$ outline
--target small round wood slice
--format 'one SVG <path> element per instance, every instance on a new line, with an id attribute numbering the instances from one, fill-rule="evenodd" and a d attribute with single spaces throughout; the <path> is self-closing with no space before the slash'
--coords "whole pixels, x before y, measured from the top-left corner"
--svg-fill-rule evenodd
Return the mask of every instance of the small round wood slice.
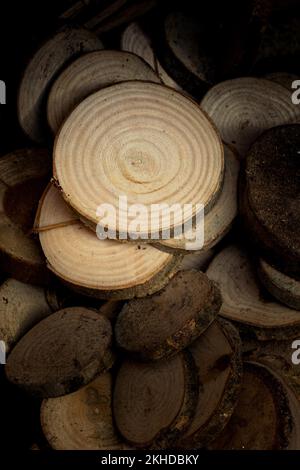
<path id="1" fill-rule="evenodd" d="M 299 80 L 299 76 L 290 73 L 284 72 L 274 72 L 264 75 L 265 80 L 266 79 L 271 80 L 279 84 L 280 84 L 286 88 L 291 92 L 292 90 L 292 85 L 294 81 Z"/>
<path id="2" fill-rule="evenodd" d="M 183 352 L 169 359 L 148 364 L 126 361 L 122 364 L 117 376 L 113 398 L 113 409 L 116 426 L 125 440 L 136 447 L 169 448 L 184 433 L 190 422 L 195 410 L 198 392 L 197 375 L 192 357 L 188 352 Z"/>
<path id="3" fill-rule="evenodd" d="M 18 114 L 20 124 L 26 134 L 33 140 L 37 142 L 43 142 L 47 139 L 46 126 L 46 119 L 45 110 L 47 94 L 53 80 L 65 65 L 81 53 L 94 50 L 101 49 L 103 46 L 101 42 L 95 35 L 88 31 L 83 29 L 69 28 L 64 28 L 43 44 L 34 55 L 26 68 L 20 85 L 18 99 Z"/>
<path id="4" fill-rule="evenodd" d="M 225 171 L 223 187 L 220 195 L 213 207 L 204 218 L 204 244 L 201 236 L 197 236 L 197 232 L 195 227 L 182 234 L 168 240 L 161 240 L 159 243 L 167 248 L 175 250 L 199 250 L 206 251 L 212 248 L 228 233 L 237 214 L 238 209 L 237 198 L 237 192 L 239 169 L 239 163 L 235 154 L 227 145 L 224 146 L 225 166 Z"/>
<path id="5" fill-rule="evenodd" d="M 111 350 L 112 332 L 110 322 L 96 311 L 82 307 L 74 307 L 58 311 L 40 322 L 25 335 L 14 348 L 8 358 L 6 366 L 6 375 L 9 380 L 32 394 L 46 398 L 64 395 L 77 390 L 91 381 L 97 375 L 111 367 L 113 360 L 113 355 Z"/>
<path id="6" fill-rule="evenodd" d="M 193 356 L 195 362 L 198 369 L 199 381 L 199 396 L 196 411 L 190 426 L 178 444 L 181 447 L 193 449 L 198 449 L 206 446 L 220 434 L 229 420 L 234 410 L 238 397 L 240 389 L 242 377 L 241 342 L 237 331 L 230 323 L 218 320 L 214 322 L 204 334 L 193 343 L 189 350 Z"/>
<path id="7" fill-rule="evenodd" d="M 300 172 L 300 124 L 292 124 L 271 129 L 264 133 L 252 146 L 247 155 L 245 177 L 247 198 L 245 212 L 250 211 L 257 222 L 255 226 L 249 219 L 248 227 L 249 231 L 254 234 L 262 248 L 266 248 L 268 257 L 274 259 L 274 264 L 280 268 L 281 264 L 285 273 L 300 277 L 300 194 L 299 190 Z"/>
<path id="8" fill-rule="evenodd" d="M 257 363 L 251 363 L 249 362 L 244 364 L 244 374 L 242 388 L 237 405 L 230 421 L 216 441 L 210 445 L 212 449 L 225 450 L 274 450 L 287 449 L 291 440 L 293 431 L 293 421 L 288 399 L 285 390 L 272 372 Z"/>
<path id="9" fill-rule="evenodd" d="M 153 247 L 149 244 L 140 245 L 132 243 L 120 243 L 114 240 L 99 240 L 96 234 L 82 224 L 72 210 L 67 206 L 58 189 L 50 185 L 45 192 L 41 200 L 35 224 L 38 232 L 41 244 L 47 260 L 49 269 L 74 289 L 86 295 L 99 298 L 118 300 L 143 296 L 155 292 L 165 286 L 177 270 L 182 257 L 170 255 Z"/>
<path id="10" fill-rule="evenodd" d="M 223 148 L 215 128 L 196 104 L 181 94 L 162 85 L 137 81 L 131 81 L 110 86 L 88 97 L 73 111 L 60 130 L 54 147 L 54 176 L 62 189 L 64 198 L 86 223 L 94 227 L 98 224 L 128 238 L 152 240 L 165 231 L 171 231 L 199 213 L 198 203 L 208 211 L 219 193 L 223 181 L 224 165 Z M 169 217 L 162 214 L 161 204 L 175 207 Z M 98 209 L 109 213 L 106 217 L 97 216 Z M 184 204 L 190 204 L 191 211 L 183 211 Z M 119 196 L 126 197 L 126 205 L 120 203 Z"/>
<path id="11" fill-rule="evenodd" d="M 198 271 L 179 271 L 163 290 L 152 296 L 144 299 L 136 299 L 129 302 L 124 306 L 117 319 L 115 330 L 116 341 L 119 347 L 141 360 L 157 360 L 175 354 L 186 347 L 207 329 L 216 317 L 220 309 L 222 300 L 219 292 L 214 283 L 210 282 L 206 275 Z"/>
<path id="12" fill-rule="evenodd" d="M 300 282 L 294 279 L 279 271 L 261 258 L 258 265 L 258 274 L 261 281 L 265 287 L 276 299 L 290 307 L 294 309 L 300 310 Z"/>
<path id="13" fill-rule="evenodd" d="M 179 267 L 180 270 L 190 270 L 194 269 L 196 270 L 205 271 L 208 266 L 208 265 L 214 256 L 215 253 L 213 249 L 206 251 L 198 251 L 189 253 L 184 256 L 182 261 Z"/>
<path id="14" fill-rule="evenodd" d="M 62 73 L 54 83 L 49 94 L 47 106 L 47 114 L 49 126 L 55 135 L 65 119 L 78 104 L 91 94 L 107 86 L 120 82 L 134 80 L 139 80 L 160 83 L 160 80 L 156 74 L 149 65 L 133 54 L 117 51 L 103 50 L 88 53 L 80 57 L 69 65 Z"/>
<path id="15" fill-rule="evenodd" d="M 6 155 L 0 158 L 0 264 L 2 269 L 13 277 L 21 281 L 39 284 L 47 283 L 49 276 L 41 249 L 30 233 L 32 228 L 35 212 L 40 197 L 47 183 L 51 170 L 51 161 L 47 151 L 43 149 L 22 149 Z"/>
<path id="16" fill-rule="evenodd" d="M 286 124 L 297 121 L 300 117 L 300 108 L 294 105 L 291 100 L 291 92 L 282 86 L 269 80 L 255 78 L 245 77 L 222 82 L 210 89 L 201 102 L 201 107 L 209 115 L 216 125 L 224 142 L 233 146 L 243 158 L 249 147 L 263 131 L 278 125 Z"/>
<path id="17" fill-rule="evenodd" d="M 248 256 L 236 246 L 229 246 L 222 251 L 214 258 L 207 271 L 208 277 L 217 283 L 221 291 L 223 302 L 220 312 L 221 315 L 231 320 L 265 330 L 269 333 L 269 339 L 276 336 L 279 340 L 285 338 L 289 329 L 293 330 L 295 335 L 296 327 L 300 332 L 300 316 L 298 311 L 287 307 L 284 305 L 264 296 L 255 277 L 255 271 L 252 267 Z"/>
<path id="18" fill-rule="evenodd" d="M 24 334 L 38 322 L 49 315 L 55 310 L 59 310 L 59 303 L 53 295 L 54 302 L 50 305 L 48 299 L 48 294 L 46 290 L 40 287 L 22 283 L 9 277 L 0 287 L 0 339 L 5 342 L 7 354 L 10 350 Z"/>
<path id="19" fill-rule="evenodd" d="M 62 397 L 47 399 L 43 401 L 41 408 L 41 425 L 46 438 L 53 449 L 60 450 L 125 450 L 130 448 L 122 443 L 117 434 L 114 426 L 112 414 L 112 377 L 110 373 L 105 373 L 98 377 L 93 381 L 78 391 Z"/>

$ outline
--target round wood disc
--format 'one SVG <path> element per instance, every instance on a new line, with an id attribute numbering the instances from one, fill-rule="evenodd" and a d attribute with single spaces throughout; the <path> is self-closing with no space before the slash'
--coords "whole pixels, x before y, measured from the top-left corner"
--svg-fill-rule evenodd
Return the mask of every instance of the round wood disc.
<path id="1" fill-rule="evenodd" d="M 45 192 L 41 201 L 36 221 L 36 227 L 50 270 L 72 287 L 84 294 L 100 298 L 116 300 L 131 298 L 137 296 L 144 296 L 160 289 L 166 285 L 169 279 L 176 271 L 181 258 L 161 251 L 148 244 L 141 245 L 133 243 L 120 243 L 114 240 L 99 240 L 96 234 L 82 224 L 72 210 L 67 206 L 58 189 L 50 185 Z"/>
<path id="2" fill-rule="evenodd" d="M 286 271 L 300 276 L 300 196 L 299 188 L 300 174 L 300 123 L 286 126 L 281 126 L 267 131 L 254 143 L 247 155 L 245 176 L 247 199 L 249 207 L 262 230 L 257 230 L 253 224 L 249 225 L 250 232 L 254 232 L 261 245 L 269 247 L 268 251 L 272 252 L 275 265 L 284 264 Z"/>
<path id="3" fill-rule="evenodd" d="M 244 450 L 272 450 L 287 449 L 292 435 L 293 429 L 292 414 L 289 405 L 288 398 L 282 385 L 272 373 L 264 367 L 256 363 L 249 362 L 244 364 L 245 370 L 243 380 L 242 388 L 237 405 L 230 421 L 223 431 L 221 435 L 211 446 L 213 449 Z"/>
<path id="4" fill-rule="evenodd" d="M 209 90 L 201 102 L 201 107 L 209 115 L 216 125 L 224 142 L 233 146 L 243 158 L 249 147 L 256 139 L 264 131 L 275 126 L 297 121 L 300 117 L 300 108 L 294 105 L 291 100 L 291 92 L 277 83 L 268 80 L 244 77 L 226 81 L 218 84 Z"/>
<path id="5" fill-rule="evenodd" d="M 264 298 L 256 279 L 254 269 L 252 269 L 249 258 L 237 246 L 229 246 L 222 251 L 214 258 L 207 271 L 208 277 L 217 283 L 221 291 L 223 302 L 220 312 L 220 315 L 243 324 L 251 325 L 255 327 L 270 330 L 271 335 L 285 335 L 285 328 L 293 328 L 300 327 L 300 316 L 298 311 L 287 307 L 280 303 Z"/>
<path id="6" fill-rule="evenodd" d="M 294 279 L 279 271 L 274 267 L 261 258 L 258 264 L 258 274 L 261 281 L 266 288 L 276 299 L 290 307 L 294 309 L 300 310 L 300 282 Z"/>
<path id="7" fill-rule="evenodd" d="M 64 28 L 43 44 L 35 53 L 26 68 L 20 85 L 18 99 L 18 114 L 20 124 L 26 134 L 33 140 L 37 142 L 44 142 L 46 139 L 46 119 L 45 110 L 47 94 L 53 80 L 65 65 L 81 53 L 98 49 L 102 49 L 103 45 L 99 39 L 89 31 L 83 29 L 69 28 Z"/>
<path id="8" fill-rule="evenodd" d="M 78 391 L 62 397 L 52 398 L 44 400 L 41 407 L 41 424 L 45 436 L 52 448 L 59 450 L 125 450 L 129 448 L 120 441 L 115 429 L 112 416 L 112 377 L 110 373 L 105 373 L 100 376 Z"/>
<path id="9" fill-rule="evenodd" d="M 233 413 L 239 394 L 242 377 L 241 342 L 238 333 L 230 323 L 218 320 L 214 322 L 203 335 L 194 342 L 189 349 L 193 357 L 198 369 L 199 381 L 199 396 L 196 411 L 190 426 L 180 441 L 178 446 L 192 449 L 204 447 L 221 433 Z"/>
<path id="10" fill-rule="evenodd" d="M 214 283 L 210 282 L 206 275 L 198 271 L 179 271 L 165 288 L 153 296 L 142 299 L 136 299 L 129 302 L 124 306 L 117 319 L 115 329 L 116 341 L 120 348 L 142 360 L 155 360 L 172 355 L 185 348 L 208 328 L 216 317 L 220 309 L 222 300 L 219 292 Z"/>
<path id="11" fill-rule="evenodd" d="M 119 82 L 134 80 L 150 81 L 160 83 L 160 80 L 156 74 L 149 65 L 133 54 L 117 51 L 103 50 L 88 53 L 80 57 L 69 65 L 59 76 L 52 86 L 48 99 L 47 108 L 48 124 L 55 135 L 65 119 L 78 104 L 91 94 L 105 87 L 113 84 Z"/>
<path id="12" fill-rule="evenodd" d="M 62 127 L 58 135 L 54 150 L 54 175 L 63 191 L 64 198 L 84 220 L 93 226 L 102 223 L 97 216 L 97 209 L 103 204 L 113 207 L 102 226 L 108 225 L 111 230 L 133 237 L 150 239 L 166 230 L 172 230 L 191 218 L 199 211 L 197 204 L 203 204 L 207 211 L 216 199 L 222 183 L 224 163 L 223 148 L 218 135 L 210 122 L 195 103 L 178 92 L 158 84 L 134 81 L 130 81 L 105 88 L 85 99 L 71 114 Z M 137 215 L 130 216 L 130 206 L 135 204 L 144 205 L 143 210 L 138 209 L 139 217 L 139 229 L 132 225 Z M 163 217 L 160 204 L 177 205 L 170 217 Z M 126 196 L 128 209 L 119 203 L 119 196 Z M 183 204 L 190 204 L 192 209 L 189 215 L 183 210 Z"/>
<path id="13" fill-rule="evenodd" d="M 125 361 L 121 366 L 116 379 L 113 400 L 113 409 L 116 426 L 125 440 L 137 447 L 167 448 L 172 445 L 187 428 L 194 413 L 197 399 L 197 376 L 192 357 L 185 351 L 169 359 L 148 364 Z"/>
<path id="14" fill-rule="evenodd" d="M 229 147 L 224 145 L 225 167 L 224 183 L 219 197 L 213 207 L 204 218 L 204 244 L 201 240 L 197 243 L 197 234 L 195 228 L 189 229 L 186 234 L 182 234 L 168 240 L 161 240 L 159 243 L 167 248 L 177 250 L 189 250 L 192 244 L 192 250 L 199 250 L 206 251 L 213 247 L 228 233 L 237 214 L 237 192 L 239 169 L 239 163 L 235 154 Z"/>
<path id="15" fill-rule="evenodd" d="M 1 268 L 13 277 L 21 281 L 40 284 L 47 282 L 49 273 L 46 268 L 43 255 L 38 243 L 33 238 L 30 233 L 33 225 L 34 215 L 41 195 L 47 183 L 51 170 L 51 161 L 47 151 L 43 149 L 21 149 L 0 158 L 0 260 Z"/>
<path id="16" fill-rule="evenodd" d="M 11 382 L 38 396 L 47 398 L 64 395 L 77 390 L 91 381 L 95 376 L 111 367 L 113 360 L 111 349 L 112 333 L 110 322 L 96 311 L 82 307 L 71 307 L 59 311 L 42 320 L 21 339 L 9 355 L 6 366 L 6 375 Z"/>

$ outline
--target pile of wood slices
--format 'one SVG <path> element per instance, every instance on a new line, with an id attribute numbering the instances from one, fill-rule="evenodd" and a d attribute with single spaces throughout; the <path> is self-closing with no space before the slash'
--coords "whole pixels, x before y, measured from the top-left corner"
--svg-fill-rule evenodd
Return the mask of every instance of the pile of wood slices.
<path id="1" fill-rule="evenodd" d="M 1 217 L 0 257 L 3 280 L 0 290 L 0 339 L 6 343 L 7 361 L 1 383 L 30 399 L 36 425 L 29 446 L 58 449 L 300 449 L 300 367 L 292 362 L 293 342 L 300 337 L 300 108 L 291 102 L 291 85 L 286 75 L 274 74 L 269 78 L 243 77 L 218 82 L 206 50 L 199 51 L 198 32 L 177 12 L 167 17 L 164 28 L 167 47 L 159 58 L 149 36 L 138 23 L 130 23 L 121 34 L 119 50 L 109 50 L 91 30 L 64 26 L 36 50 L 23 75 L 18 94 L 18 119 L 26 135 L 35 143 L 29 148 L 16 150 L 0 158 Z M 119 206 L 119 196 L 126 195 L 128 205 L 192 204 L 192 210 L 183 221 L 178 206 L 167 220 L 155 212 L 149 232 L 147 213 L 139 216 L 139 231 L 123 220 L 127 209 Z M 116 219 L 108 222 L 120 239 L 100 239 L 106 228 L 98 206 L 106 203 L 118 209 Z M 204 235 L 197 239 L 197 203 L 204 206 Z M 190 222 L 188 231 L 180 234 L 182 223 Z M 160 235 L 168 230 L 171 237 L 163 240 Z"/>

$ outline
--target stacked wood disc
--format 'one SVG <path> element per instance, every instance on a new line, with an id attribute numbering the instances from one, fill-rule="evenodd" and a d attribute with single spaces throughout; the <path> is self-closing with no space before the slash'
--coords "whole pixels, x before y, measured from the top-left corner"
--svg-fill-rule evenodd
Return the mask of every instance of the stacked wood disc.
<path id="1" fill-rule="evenodd" d="M 35 213 L 39 199 L 46 185 L 50 175 L 51 164 L 48 152 L 43 149 L 21 149 L 0 158 L 0 171 L 1 175 L 0 188 L 0 198 L 1 202 L 0 217 L 0 263 L 1 269 L 20 281 L 42 284 L 47 282 L 49 276 L 40 247 L 31 234 Z"/>

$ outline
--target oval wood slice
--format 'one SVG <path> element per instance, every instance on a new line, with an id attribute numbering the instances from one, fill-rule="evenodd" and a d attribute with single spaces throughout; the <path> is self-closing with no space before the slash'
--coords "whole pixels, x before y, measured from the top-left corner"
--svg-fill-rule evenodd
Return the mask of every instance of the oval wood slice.
<path id="1" fill-rule="evenodd" d="M 113 355 L 111 350 L 112 332 L 110 322 L 96 311 L 82 307 L 74 307 L 58 311 L 40 322 L 27 333 L 18 343 L 11 352 L 8 358 L 5 370 L 7 378 L 13 383 L 35 395 L 46 398 L 64 395 L 77 390 L 91 381 L 97 375 L 111 367 L 113 362 Z"/>
<path id="2" fill-rule="evenodd" d="M 21 149 L 0 158 L 0 263 L 3 270 L 18 280 L 31 283 L 42 284 L 48 281 L 49 274 L 46 268 L 43 255 L 38 243 L 33 238 L 30 233 L 33 225 L 34 215 L 41 195 L 47 183 L 51 170 L 51 161 L 48 152 L 43 149 Z"/>
<path id="3" fill-rule="evenodd" d="M 299 80 L 299 76 L 298 75 L 285 72 L 274 72 L 264 75 L 265 80 L 266 79 L 271 80 L 279 84 L 280 84 L 286 88 L 291 92 L 292 90 L 292 85 L 294 81 Z"/>
<path id="4" fill-rule="evenodd" d="M 67 206 L 58 189 L 50 185 L 45 192 L 41 201 L 35 224 L 50 270 L 73 288 L 82 293 L 94 297 L 114 300 L 118 300 L 142 296 L 152 293 L 164 287 L 177 270 L 181 258 L 161 251 L 147 244 L 141 245 L 130 243 L 120 243 L 114 240 L 99 240 L 96 234 L 82 224 L 72 210 Z"/>
<path id="5" fill-rule="evenodd" d="M 113 410 L 116 425 L 124 439 L 136 447 L 167 448 L 172 445 L 187 428 L 195 410 L 198 390 L 197 383 L 197 376 L 194 363 L 189 353 L 185 352 L 178 354 L 170 359 L 147 364 L 126 361 L 122 364 L 117 376 L 113 398 Z"/>
<path id="6" fill-rule="evenodd" d="M 201 107 L 209 115 L 216 125 L 224 142 L 233 146 L 243 158 L 249 147 L 263 131 L 278 125 L 286 124 L 297 121 L 300 117 L 300 109 L 291 102 L 291 92 L 277 83 L 259 78 L 244 77 L 225 81 L 216 85 L 208 91 L 201 103 Z"/>
<path id="7" fill-rule="evenodd" d="M 26 68 L 20 85 L 18 99 L 18 114 L 20 124 L 26 134 L 33 140 L 37 142 L 43 142 L 47 139 L 46 126 L 46 117 L 45 110 L 47 94 L 53 80 L 65 65 L 81 53 L 94 50 L 101 49 L 103 46 L 100 40 L 92 33 L 86 30 L 78 28 L 64 28 L 43 44 L 35 53 Z"/>
<path id="8" fill-rule="evenodd" d="M 258 274 L 260 279 L 262 283 L 269 292 L 278 300 L 288 306 L 294 309 L 300 310 L 300 282 L 294 279 L 279 271 L 274 267 L 261 258 L 258 265 Z"/>
<path id="9" fill-rule="evenodd" d="M 274 259 L 275 265 L 284 266 L 284 271 L 300 278 L 300 194 L 299 190 L 300 172 L 300 123 L 286 126 L 281 126 L 267 131 L 256 141 L 247 154 L 245 178 L 246 182 L 247 204 L 257 223 L 248 223 L 250 232 L 254 234 L 262 248 L 266 247 L 267 254 Z"/>
<path id="10" fill-rule="evenodd" d="M 80 57 L 69 65 L 59 76 L 53 85 L 49 94 L 47 105 L 47 114 L 49 126 L 55 135 L 65 119 L 78 104 L 91 94 L 107 86 L 120 82 L 134 80 L 139 80 L 160 83 L 159 78 L 149 65 L 133 54 L 117 51 L 103 50 L 88 53 Z"/>
<path id="11" fill-rule="evenodd" d="M 223 303 L 220 311 L 220 315 L 234 321 L 245 325 L 249 325 L 258 329 L 257 333 L 260 339 L 272 339 L 272 337 L 279 339 L 284 339 L 290 330 L 295 332 L 299 330 L 300 324 L 300 319 L 299 312 L 273 300 L 274 299 L 267 298 L 261 290 L 256 278 L 254 268 L 252 268 L 249 258 L 242 250 L 235 246 L 229 246 L 219 253 L 214 259 L 209 266 L 207 272 L 208 277 L 217 283 L 220 289 L 223 299 Z"/>
<path id="12" fill-rule="evenodd" d="M 272 450 L 287 449 L 293 432 L 293 426 L 292 415 L 287 395 L 280 381 L 268 370 L 257 363 L 251 363 L 249 362 L 244 364 L 244 374 L 242 388 L 237 405 L 231 419 L 221 435 L 211 446 L 212 449 L 225 450 Z"/>
<path id="13" fill-rule="evenodd" d="M 167 248 L 175 250 L 198 250 L 207 251 L 212 248 L 228 233 L 237 214 L 238 209 L 237 198 L 237 192 L 239 169 L 239 163 L 235 154 L 230 147 L 224 145 L 225 167 L 224 183 L 220 195 L 215 204 L 204 218 L 204 241 L 197 233 L 196 227 L 190 228 L 185 232 L 167 240 L 161 240 L 159 243 Z"/>
<path id="14" fill-rule="evenodd" d="M 204 334 L 193 343 L 189 349 L 193 357 L 198 369 L 199 381 L 199 396 L 195 414 L 190 426 L 180 441 L 178 446 L 192 449 L 204 447 L 221 433 L 229 420 L 233 412 L 238 399 L 242 378 L 241 342 L 237 330 L 228 322 L 218 320 L 213 323 Z"/>
<path id="15" fill-rule="evenodd" d="M 190 270 L 194 269 L 196 270 L 205 271 L 208 266 L 208 265 L 214 256 L 215 253 L 213 249 L 206 251 L 198 251 L 189 253 L 184 256 L 182 261 L 179 267 L 180 270 Z"/>
<path id="16" fill-rule="evenodd" d="M 23 283 L 9 277 L 0 287 L 0 339 L 5 342 L 7 354 L 10 350 L 23 335 L 38 322 L 52 313 L 53 309 L 58 311 L 59 304 L 53 295 L 54 302 L 50 305 L 48 299 L 48 293 L 44 288 Z"/>
<path id="17" fill-rule="evenodd" d="M 64 198 L 87 223 L 94 227 L 98 224 L 125 236 L 136 239 L 141 238 L 149 240 L 164 231 L 172 230 L 193 217 L 199 210 L 196 205 L 203 204 L 207 212 L 219 193 L 223 178 L 224 161 L 223 148 L 218 135 L 210 122 L 195 103 L 176 91 L 158 84 L 134 81 L 130 81 L 105 88 L 87 98 L 73 111 L 60 130 L 54 149 L 54 175 L 63 191 Z M 177 205 L 170 217 L 161 215 L 161 204 Z M 104 221 L 97 214 L 104 203 L 112 207 Z M 132 214 L 129 207 L 135 204 L 144 205 L 143 209 L 138 208 L 138 228 L 135 223 L 136 213 Z M 119 196 L 127 196 L 127 207 L 120 205 Z M 183 204 L 190 204 L 191 211 L 182 211 Z"/>
<path id="18" fill-rule="evenodd" d="M 125 450 L 130 448 L 120 441 L 120 439 L 116 432 L 113 421 L 112 412 L 112 375 L 108 372 L 100 376 L 78 391 L 62 397 L 52 398 L 44 400 L 41 407 L 41 424 L 45 436 L 52 448 L 59 450 Z"/>
<path id="19" fill-rule="evenodd" d="M 220 309 L 222 300 L 219 292 L 214 283 L 210 282 L 206 275 L 198 271 L 179 271 L 164 289 L 151 297 L 133 300 L 124 306 L 117 319 L 115 330 L 116 341 L 119 347 L 138 358 L 142 360 L 157 360 L 174 354 L 188 346 L 194 340 L 206 330 L 216 317 Z"/>

